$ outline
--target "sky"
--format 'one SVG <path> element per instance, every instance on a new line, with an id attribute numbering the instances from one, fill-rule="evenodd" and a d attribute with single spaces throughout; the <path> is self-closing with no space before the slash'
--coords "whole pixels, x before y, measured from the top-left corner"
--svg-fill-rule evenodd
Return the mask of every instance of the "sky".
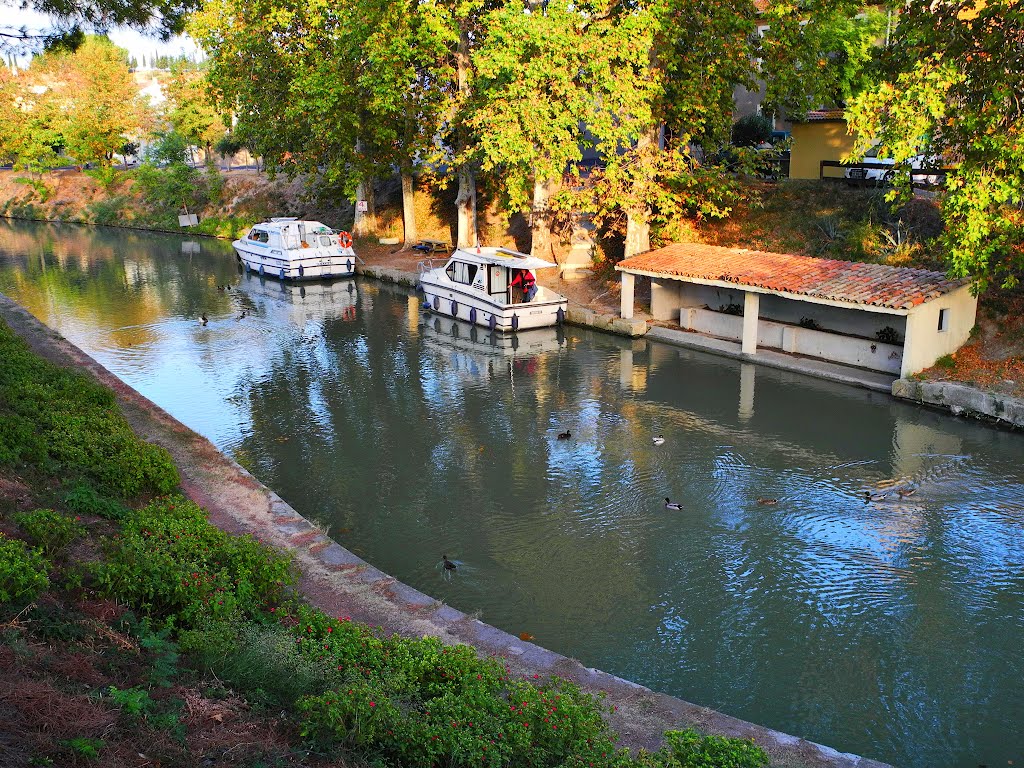
<path id="1" fill-rule="evenodd" d="M 165 42 L 160 40 L 156 35 L 148 36 L 135 30 L 124 27 L 117 27 L 108 32 L 110 39 L 117 45 L 125 49 L 140 62 L 144 55 L 148 62 L 154 54 L 174 56 L 185 54 L 198 57 L 200 52 L 198 47 L 192 39 L 184 35 L 176 36 Z M 5 14 L 4 26 L 19 28 L 25 26 L 30 32 L 50 27 L 46 16 L 31 10 L 4 8 Z"/>

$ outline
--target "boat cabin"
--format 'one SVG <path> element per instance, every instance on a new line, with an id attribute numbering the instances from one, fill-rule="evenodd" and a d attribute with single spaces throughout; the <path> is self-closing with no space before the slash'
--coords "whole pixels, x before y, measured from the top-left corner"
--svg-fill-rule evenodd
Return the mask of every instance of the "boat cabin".
<path id="1" fill-rule="evenodd" d="M 281 248 L 287 250 L 310 247 L 329 247 L 336 244 L 336 239 L 332 237 L 334 230 L 319 221 L 301 221 L 291 217 L 277 217 L 253 227 L 245 238 L 247 242 L 264 244 L 274 248 Z"/>
<path id="2" fill-rule="evenodd" d="M 451 256 L 444 269 L 444 273 L 453 284 L 464 285 L 486 294 L 496 303 L 510 305 L 525 303 L 523 281 L 516 279 L 519 274 L 557 266 L 541 259 L 509 249 L 497 247 L 475 249 L 458 249 Z"/>

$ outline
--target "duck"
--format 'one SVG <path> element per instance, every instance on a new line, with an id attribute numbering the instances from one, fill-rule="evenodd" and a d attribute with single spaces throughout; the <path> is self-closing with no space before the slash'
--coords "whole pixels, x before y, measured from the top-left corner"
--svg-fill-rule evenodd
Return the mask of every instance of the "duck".
<path id="1" fill-rule="evenodd" d="M 449 560 L 446 554 L 442 554 L 442 560 L 445 571 L 454 571 L 457 569 L 457 565 L 453 561 Z"/>
<path id="2" fill-rule="evenodd" d="M 652 441 L 653 445 L 658 446 L 663 445 L 665 441 L 664 436 L 660 434 L 655 437 L 652 437 Z"/>
<path id="3" fill-rule="evenodd" d="M 242 310 L 241 314 L 236 318 L 236 321 L 239 321 L 245 318 L 247 314 L 245 310 Z"/>
<path id="4" fill-rule="evenodd" d="M 756 503 L 763 505 L 775 505 L 778 503 L 778 499 L 774 498 L 758 498 Z"/>
<path id="5" fill-rule="evenodd" d="M 671 510 L 682 510 L 681 504 L 671 501 L 669 497 L 665 497 L 665 508 Z"/>
<path id="6" fill-rule="evenodd" d="M 567 431 L 558 433 L 557 438 L 560 440 L 567 440 L 571 438 L 571 433 L 568 429 Z"/>
<path id="7" fill-rule="evenodd" d="M 873 502 L 882 501 L 888 498 L 889 494 L 889 491 L 872 493 L 871 491 L 865 491 L 864 494 L 865 502 Z"/>
<path id="8" fill-rule="evenodd" d="M 205 313 L 201 313 L 201 325 L 206 326 L 209 322 L 207 317 Z"/>
<path id="9" fill-rule="evenodd" d="M 223 292 L 225 289 L 226 291 L 226 286 L 221 285 L 217 285 L 216 288 L 216 290 Z"/>
<path id="10" fill-rule="evenodd" d="M 897 494 L 902 498 L 909 497 L 913 495 L 917 492 L 918 488 L 913 486 L 906 488 L 901 488 L 897 490 Z"/>

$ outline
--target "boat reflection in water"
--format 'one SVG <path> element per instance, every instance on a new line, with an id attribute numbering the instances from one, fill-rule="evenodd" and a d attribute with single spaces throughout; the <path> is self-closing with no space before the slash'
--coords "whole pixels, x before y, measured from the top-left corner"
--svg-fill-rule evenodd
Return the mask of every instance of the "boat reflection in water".
<path id="1" fill-rule="evenodd" d="M 451 368 L 455 371 L 476 376 L 487 376 L 494 372 L 494 362 L 500 361 L 514 367 L 517 372 L 541 354 L 559 351 L 566 347 L 566 336 L 562 327 L 551 327 L 531 329 L 512 333 L 503 333 L 433 312 L 424 312 L 421 316 L 420 326 L 425 349 L 444 353 Z"/>
<path id="2" fill-rule="evenodd" d="M 321 321 L 331 319 L 355 321 L 359 294 L 354 279 L 293 283 L 267 279 L 250 272 L 241 274 L 237 288 L 249 300 L 241 302 L 243 310 L 280 321 L 285 320 L 300 326 L 310 321 Z"/>

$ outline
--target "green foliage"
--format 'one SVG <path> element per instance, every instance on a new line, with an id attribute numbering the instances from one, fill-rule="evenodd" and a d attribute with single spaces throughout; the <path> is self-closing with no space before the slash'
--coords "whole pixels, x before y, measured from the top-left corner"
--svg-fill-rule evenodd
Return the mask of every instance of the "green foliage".
<path id="1" fill-rule="evenodd" d="M 94 738 L 77 737 L 60 741 L 61 745 L 67 748 L 78 756 L 90 761 L 98 760 L 102 750 L 105 746 L 105 740 Z"/>
<path id="2" fill-rule="evenodd" d="M 658 754 L 663 760 L 662 765 L 666 768 L 768 768 L 769 759 L 765 751 L 749 740 L 700 734 L 693 730 L 688 729 L 681 731 L 668 731 L 665 735 L 666 744 Z"/>
<path id="3" fill-rule="evenodd" d="M 185 165 L 188 157 L 188 141 L 185 136 L 174 130 L 155 133 L 155 140 L 146 150 L 146 160 L 150 165 L 158 167 L 181 165 Z"/>
<path id="4" fill-rule="evenodd" d="M 30 602 L 49 585 L 49 564 L 38 550 L 31 549 L 23 542 L 9 538 L 0 533 L 0 604 L 12 603 L 19 604 Z"/>
<path id="5" fill-rule="evenodd" d="M 760 144 L 770 141 L 774 125 L 773 120 L 762 114 L 751 114 L 741 118 L 733 124 L 732 133 L 732 143 L 739 147 L 756 147 Z"/>
<path id="6" fill-rule="evenodd" d="M 84 536 L 87 530 L 77 519 L 49 509 L 39 509 L 34 511 L 19 513 L 14 516 L 15 521 L 29 536 L 35 544 L 51 557 L 62 550 L 72 542 Z"/>
<path id="7" fill-rule="evenodd" d="M 124 523 L 121 535 L 108 542 L 108 558 L 98 571 L 99 588 L 106 594 L 124 600 L 138 610 L 160 619 L 176 618 L 179 626 L 187 628 L 199 626 L 211 619 L 220 620 L 262 615 L 268 606 L 277 604 L 283 597 L 285 588 L 295 582 L 295 573 L 290 559 L 248 537 L 231 536 L 209 524 L 203 511 L 194 503 L 180 496 L 157 499 Z"/>
<path id="8" fill-rule="evenodd" d="M 181 633 L 181 645 L 202 668 L 211 671 L 218 679 L 243 692 L 251 699 L 276 707 L 291 707 L 302 697 L 322 694 L 340 682 L 341 676 L 334 667 L 304 652 L 289 628 L 277 624 L 212 622 L 199 629 Z"/>
<path id="9" fill-rule="evenodd" d="M 79 481 L 71 485 L 64 497 L 64 501 L 68 508 L 79 515 L 93 515 L 116 521 L 124 519 L 130 514 L 130 510 L 123 504 L 99 493 L 90 483 Z"/>
<path id="10" fill-rule="evenodd" d="M 947 174 L 947 190 L 940 198 L 946 230 L 943 237 L 953 275 L 972 277 L 979 292 L 992 283 L 1013 287 L 1024 264 L 1024 215 L 1020 203 L 1024 194 L 1024 85 L 1019 66 L 1024 47 L 1019 31 L 1024 25 L 1024 7 L 1012 0 L 995 0 L 983 3 L 962 0 L 939 4 L 912 4 L 893 17 L 895 25 L 876 84 L 853 101 L 846 116 L 856 136 L 855 156 L 860 158 L 877 139 L 899 166 L 920 155 L 937 158 L 939 163 L 956 165 Z M 897 175 L 897 189 L 890 194 L 894 200 L 910 196 L 910 177 L 905 171 Z"/>
<path id="11" fill-rule="evenodd" d="M 99 199 L 89 204 L 86 209 L 86 218 L 93 223 L 99 225 L 111 225 L 124 224 L 127 212 L 127 197 L 113 196 L 105 199 Z"/>
<path id="12" fill-rule="evenodd" d="M 106 693 L 110 701 L 124 713 L 133 718 L 140 718 L 147 714 L 154 706 L 148 690 L 141 688 L 132 688 L 121 690 L 114 686 L 109 686 Z"/>
<path id="13" fill-rule="evenodd" d="M 952 370 L 956 368 L 956 361 L 952 354 L 947 354 L 938 358 L 935 362 L 935 366 L 944 370 Z"/>
<path id="14" fill-rule="evenodd" d="M 105 192 L 110 193 L 115 187 L 120 179 L 121 172 L 112 165 L 108 164 L 102 164 L 97 167 L 89 169 L 83 171 L 86 175 L 96 180 Z"/>
<path id="15" fill-rule="evenodd" d="M 0 358 L 5 362 L 0 368 L 0 465 L 27 462 L 53 473 L 62 471 L 90 476 L 104 489 L 126 498 L 148 491 L 169 492 L 179 483 L 177 471 L 165 450 L 139 440 L 118 410 L 111 392 L 81 375 L 53 365 L 36 356 L 4 325 L 0 325 Z"/>

